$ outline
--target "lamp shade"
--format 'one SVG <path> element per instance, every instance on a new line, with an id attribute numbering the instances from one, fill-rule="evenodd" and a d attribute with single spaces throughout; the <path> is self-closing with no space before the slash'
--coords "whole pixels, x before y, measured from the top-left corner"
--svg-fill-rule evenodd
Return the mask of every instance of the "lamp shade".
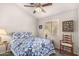
<path id="1" fill-rule="evenodd" d="M 6 29 L 0 29 L 0 35 L 6 35 L 8 33 L 4 30 Z"/>

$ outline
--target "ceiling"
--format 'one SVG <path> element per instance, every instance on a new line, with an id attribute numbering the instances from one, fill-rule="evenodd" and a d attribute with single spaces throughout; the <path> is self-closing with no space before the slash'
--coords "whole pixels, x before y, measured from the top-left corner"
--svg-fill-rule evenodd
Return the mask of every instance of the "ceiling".
<path id="1" fill-rule="evenodd" d="M 48 17 L 48 16 L 56 14 L 64 11 L 72 9 L 77 8 L 79 4 L 75 3 L 53 3 L 52 6 L 43 7 L 43 8 L 46 12 L 47 13 L 42 12 L 33 14 L 34 7 L 25 7 L 23 6 L 27 3 L 21 3 L 23 4 L 18 3 L 20 4 L 16 4 L 25 11 L 27 12 L 25 13 L 28 13 L 36 18 L 41 18 Z M 28 5 L 29 5 L 29 4 L 28 3 Z"/>

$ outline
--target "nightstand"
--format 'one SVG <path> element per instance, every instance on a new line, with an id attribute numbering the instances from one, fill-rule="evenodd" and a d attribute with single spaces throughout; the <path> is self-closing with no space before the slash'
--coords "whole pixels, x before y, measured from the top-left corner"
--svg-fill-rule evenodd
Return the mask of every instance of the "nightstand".
<path id="1" fill-rule="evenodd" d="M 3 41 L 3 43 L 5 46 L 6 52 L 8 52 L 8 47 L 9 43 L 7 41 Z"/>
<path id="2" fill-rule="evenodd" d="M 0 42 L 0 54 L 8 52 L 8 44 L 10 44 L 6 41 L 2 41 L 4 42 Z"/>

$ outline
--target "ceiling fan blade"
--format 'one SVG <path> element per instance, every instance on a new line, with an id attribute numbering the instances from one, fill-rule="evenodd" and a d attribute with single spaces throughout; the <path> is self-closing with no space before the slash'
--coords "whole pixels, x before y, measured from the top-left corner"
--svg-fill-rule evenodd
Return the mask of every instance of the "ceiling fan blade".
<path id="1" fill-rule="evenodd" d="M 30 3 L 32 5 L 35 3 Z"/>
<path id="2" fill-rule="evenodd" d="M 40 7 L 42 12 L 47 12 L 41 7 Z"/>
<path id="3" fill-rule="evenodd" d="M 43 4 L 42 7 L 49 6 L 53 5 L 51 4 L 53 3 L 46 3 L 48 4 Z"/>
<path id="4" fill-rule="evenodd" d="M 33 7 L 35 6 L 29 5 L 24 5 L 24 7 Z"/>

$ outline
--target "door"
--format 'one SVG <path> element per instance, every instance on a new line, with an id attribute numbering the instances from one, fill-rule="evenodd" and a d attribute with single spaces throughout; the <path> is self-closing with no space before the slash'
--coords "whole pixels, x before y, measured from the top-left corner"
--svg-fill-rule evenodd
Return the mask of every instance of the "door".
<path id="1" fill-rule="evenodd" d="M 44 37 L 47 38 L 51 39 L 52 29 L 52 22 L 47 22 L 45 23 L 44 32 Z"/>
<path id="2" fill-rule="evenodd" d="M 43 29 L 44 35 L 44 37 L 50 39 L 56 38 L 57 34 L 57 27 L 58 29 L 57 25 L 57 21 L 48 21 L 50 22 L 45 22 L 44 31 Z"/>

